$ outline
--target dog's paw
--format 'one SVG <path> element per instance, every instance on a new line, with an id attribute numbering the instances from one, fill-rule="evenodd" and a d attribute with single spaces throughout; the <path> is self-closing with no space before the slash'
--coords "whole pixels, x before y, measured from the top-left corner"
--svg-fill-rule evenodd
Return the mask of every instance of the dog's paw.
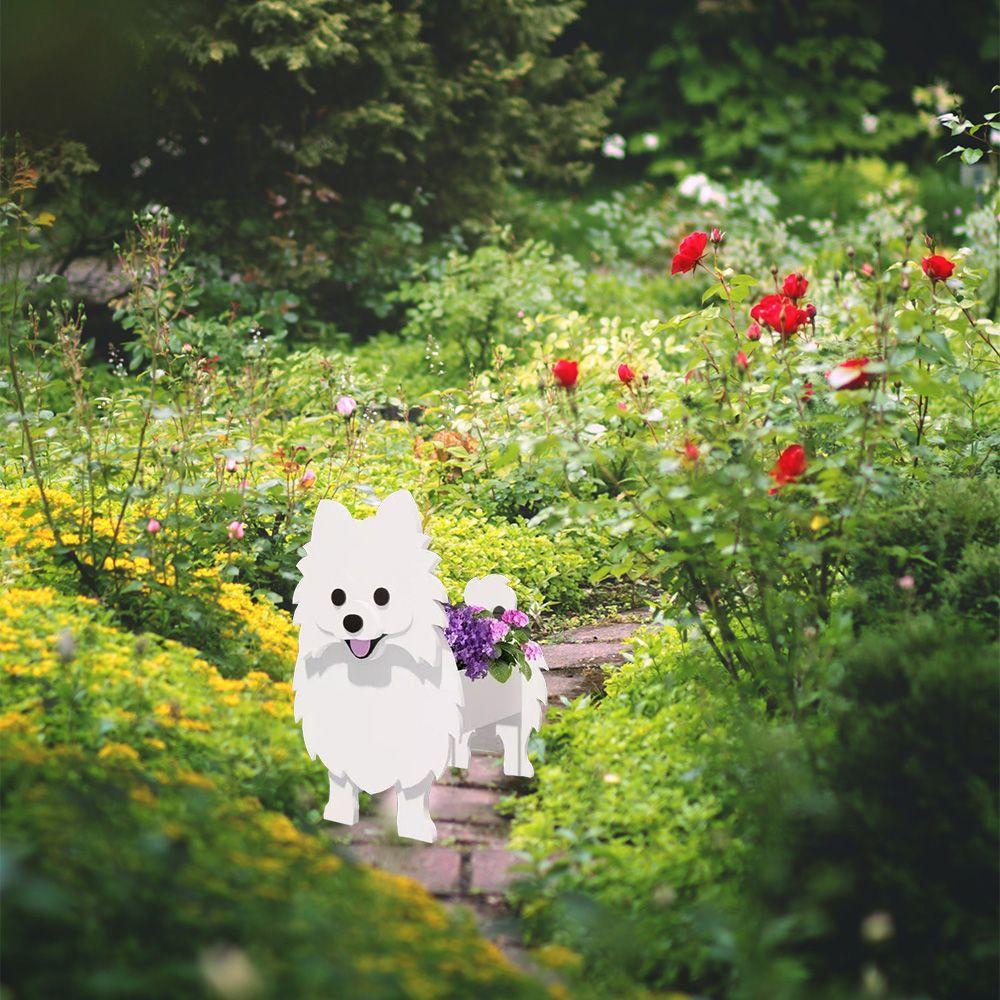
<path id="1" fill-rule="evenodd" d="M 505 758 L 503 764 L 503 773 L 507 776 L 514 776 L 528 778 L 533 777 L 535 772 L 533 766 L 527 758 L 519 768 L 515 763 L 509 761 Z"/>
<path id="2" fill-rule="evenodd" d="M 436 839 L 436 827 L 433 821 L 427 816 L 418 820 L 399 820 L 397 824 L 397 836 L 429 843 L 433 843 Z"/>
<path id="3" fill-rule="evenodd" d="M 323 818 L 328 821 L 351 826 L 357 823 L 359 816 L 358 804 L 354 804 L 353 808 L 340 803 L 328 802 L 323 813 Z"/>

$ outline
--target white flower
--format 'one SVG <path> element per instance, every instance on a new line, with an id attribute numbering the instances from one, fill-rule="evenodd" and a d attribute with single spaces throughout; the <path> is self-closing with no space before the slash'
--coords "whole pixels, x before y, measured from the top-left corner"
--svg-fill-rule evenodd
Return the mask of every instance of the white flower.
<path id="1" fill-rule="evenodd" d="M 654 408 L 645 413 L 646 420 L 650 422 L 658 422 L 664 420 L 664 413 L 658 408 Z"/>
<path id="2" fill-rule="evenodd" d="M 879 117 L 871 113 L 866 113 L 861 116 L 861 130 L 867 134 L 872 134 L 877 131 L 879 124 Z"/>
<path id="3" fill-rule="evenodd" d="M 713 204 L 722 207 L 726 207 L 728 199 L 723 189 L 714 186 L 708 177 L 702 173 L 695 173 L 684 178 L 678 186 L 678 193 L 684 197 L 696 199 L 700 205 L 708 205 Z"/>
<path id="4" fill-rule="evenodd" d="M 648 150 L 656 150 L 660 144 L 660 138 L 654 133 L 646 133 L 642 135 L 641 140 L 643 147 Z"/>
<path id="5" fill-rule="evenodd" d="M 605 137 L 602 144 L 602 154 L 607 158 L 624 159 L 626 155 L 625 141 L 622 135 L 615 133 Z"/>

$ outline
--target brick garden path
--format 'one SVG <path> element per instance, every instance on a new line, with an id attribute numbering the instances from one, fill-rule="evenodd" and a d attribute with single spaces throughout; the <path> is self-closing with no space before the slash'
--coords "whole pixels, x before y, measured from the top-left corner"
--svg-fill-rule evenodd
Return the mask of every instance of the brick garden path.
<path id="1" fill-rule="evenodd" d="M 356 860 L 414 878 L 432 893 L 446 902 L 470 906 L 476 913 L 484 932 L 515 958 L 518 954 L 518 942 L 504 896 L 518 858 L 507 849 L 508 821 L 494 811 L 501 797 L 528 785 L 529 779 L 504 777 L 500 756 L 473 754 L 470 770 L 448 773 L 432 790 L 430 804 L 439 837 L 432 846 L 396 838 L 394 827 L 395 804 L 391 792 L 381 796 L 377 814 L 365 816 L 348 832 L 331 824 L 329 830 L 332 839 L 347 846 L 347 852 Z M 621 643 L 640 626 L 631 621 L 572 629 L 554 637 L 559 641 L 542 644 L 549 669 L 546 676 L 550 705 L 602 688 L 602 664 L 622 662 Z"/>

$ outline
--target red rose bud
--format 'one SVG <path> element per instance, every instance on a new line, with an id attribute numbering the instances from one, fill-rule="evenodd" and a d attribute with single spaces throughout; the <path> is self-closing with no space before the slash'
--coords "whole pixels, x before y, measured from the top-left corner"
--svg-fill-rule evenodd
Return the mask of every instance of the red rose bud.
<path id="1" fill-rule="evenodd" d="M 700 451 L 698 445 L 689 439 L 685 441 L 684 448 L 684 453 L 687 459 L 693 462 L 697 462 L 700 457 Z"/>
<path id="2" fill-rule="evenodd" d="M 872 376 L 865 371 L 869 363 L 868 357 L 848 359 L 824 375 L 828 382 L 834 390 L 858 389 L 866 387 L 872 380 Z"/>
<path id="3" fill-rule="evenodd" d="M 617 372 L 619 380 L 626 385 L 630 384 L 636 377 L 635 372 L 625 363 L 623 363 L 618 366 Z"/>
<path id="4" fill-rule="evenodd" d="M 737 351 L 734 360 L 736 365 L 744 370 L 747 370 L 749 364 L 747 356 L 742 349 Z"/>
<path id="5" fill-rule="evenodd" d="M 862 274 L 867 277 L 871 277 L 874 273 L 874 268 L 872 264 L 866 261 L 860 268 Z"/>
<path id="6" fill-rule="evenodd" d="M 708 235 L 703 232 L 694 232 L 685 237 L 681 242 L 678 249 L 672 260 L 671 274 L 685 273 L 694 270 L 704 254 L 708 239 Z"/>
<path id="7" fill-rule="evenodd" d="M 725 233 L 721 231 L 718 227 L 714 227 L 711 231 L 710 238 L 712 243 L 717 246 L 723 242 L 725 238 Z"/>
<path id="8" fill-rule="evenodd" d="M 746 331 L 746 335 L 747 339 L 754 342 L 759 341 L 762 333 L 761 326 L 756 322 L 751 322 Z"/>
<path id="9" fill-rule="evenodd" d="M 776 485 L 769 491 L 773 494 L 777 492 L 781 487 L 789 483 L 794 483 L 805 472 L 807 465 L 804 448 L 799 444 L 794 444 L 787 447 L 782 451 L 770 473 L 772 479 Z"/>
<path id="10" fill-rule="evenodd" d="M 801 398 L 802 403 L 807 403 L 814 394 L 814 388 L 812 383 L 808 381 L 804 383 L 804 392 Z"/>
<path id="11" fill-rule="evenodd" d="M 809 322 L 813 322 L 817 313 L 817 309 L 813 304 L 809 303 L 810 304 L 806 304 L 805 309 L 806 315 Z"/>
<path id="12" fill-rule="evenodd" d="M 570 389 L 574 387 L 577 382 L 579 374 L 579 367 L 578 362 L 565 359 L 560 359 L 552 366 L 552 374 L 559 385 L 566 389 Z"/>
<path id="13" fill-rule="evenodd" d="M 808 282 L 801 273 L 792 273 L 787 276 L 784 281 L 782 290 L 785 295 L 794 300 L 803 297 L 808 287 Z"/>
<path id="14" fill-rule="evenodd" d="M 922 268 L 926 275 L 933 281 L 944 280 L 950 277 L 954 273 L 955 264 L 942 255 L 932 254 L 923 258 L 921 264 Z"/>

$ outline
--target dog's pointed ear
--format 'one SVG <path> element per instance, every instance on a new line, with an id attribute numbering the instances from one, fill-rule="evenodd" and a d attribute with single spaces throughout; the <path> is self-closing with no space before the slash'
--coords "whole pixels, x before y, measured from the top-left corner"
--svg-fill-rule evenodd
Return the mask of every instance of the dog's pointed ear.
<path id="1" fill-rule="evenodd" d="M 394 530 L 402 534 L 413 534 L 418 535 L 423 532 L 420 513 L 412 494 L 406 490 L 399 490 L 389 495 L 380 505 L 376 513 L 376 517 Z"/>
<path id="2" fill-rule="evenodd" d="M 343 529 L 352 519 L 350 512 L 341 504 L 331 499 L 324 499 L 318 504 L 314 517 L 311 538 L 311 542 L 323 544 L 333 541 Z"/>

